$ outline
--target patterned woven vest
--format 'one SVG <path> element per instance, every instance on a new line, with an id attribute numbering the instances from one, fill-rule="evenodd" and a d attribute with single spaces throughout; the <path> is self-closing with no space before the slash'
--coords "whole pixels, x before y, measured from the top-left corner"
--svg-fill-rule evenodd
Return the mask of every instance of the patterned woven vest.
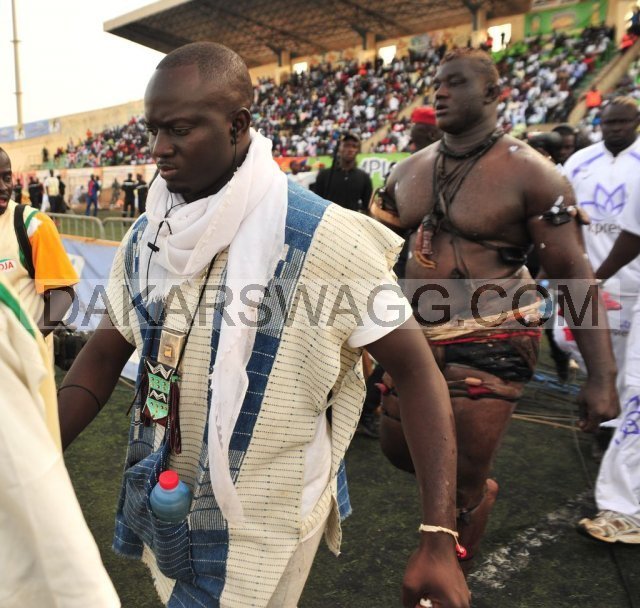
<path id="1" fill-rule="evenodd" d="M 144 544 L 151 548 L 158 568 L 164 576 L 177 580 L 167 606 L 218 606 L 225 587 L 230 538 L 230 532 L 213 495 L 209 481 L 206 443 L 207 429 L 203 432 L 200 468 L 194 483 L 194 498 L 189 519 L 177 524 L 164 523 L 154 518 L 149 505 L 149 495 L 166 463 L 168 456 L 168 442 L 154 443 L 154 426 L 146 426 L 140 422 L 140 402 L 134 404 L 124 476 L 117 512 L 113 546 L 115 552 L 130 557 L 141 558 Z M 286 303 L 285 314 L 274 314 L 268 324 L 258 329 L 252 355 L 247 367 L 249 386 L 230 442 L 229 459 L 232 478 L 236 483 L 249 448 L 286 323 L 287 318 L 308 251 L 329 203 L 297 185 L 289 184 L 285 238 L 287 255 L 278 265 L 271 284 L 279 281 L 280 289 L 269 289 L 263 305 L 274 310 L 283 310 L 269 298 L 278 298 Z M 124 274 L 139 326 L 142 340 L 142 354 L 156 358 L 160 332 L 153 328 L 153 320 L 163 318 L 162 305 L 146 307 L 140 294 L 143 289 L 138 255 L 147 218 L 142 216 L 131 229 L 124 253 Z M 332 487 L 341 520 L 351 512 L 344 468 L 342 450 L 332 471 Z M 214 306 L 210 370 L 214 364 L 224 303 L 218 300 Z M 290 540 L 292 548 L 298 540 L 298 530 L 293 530 Z M 143 371 L 141 362 L 138 384 Z"/>

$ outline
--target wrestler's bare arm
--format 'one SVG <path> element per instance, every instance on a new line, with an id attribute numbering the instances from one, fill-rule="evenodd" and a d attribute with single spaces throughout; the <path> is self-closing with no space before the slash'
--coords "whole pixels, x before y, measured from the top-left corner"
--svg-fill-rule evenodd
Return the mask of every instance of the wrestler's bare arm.
<path id="1" fill-rule="evenodd" d="M 100 324 L 77 358 L 63 381 L 62 386 L 79 385 L 88 390 L 74 387 L 59 391 L 59 415 L 63 449 L 67 447 L 98 414 L 98 404 L 88 391 L 91 391 L 102 405 L 106 404 L 120 376 L 122 369 L 135 349 L 113 325 L 108 315 L 104 315 Z"/>
<path id="2" fill-rule="evenodd" d="M 416 228 L 432 205 L 431 199 L 432 171 L 435 158 L 436 143 L 397 164 L 387 180 L 386 191 L 396 202 L 399 219 L 402 227 L 407 229 Z"/>
<path id="3" fill-rule="evenodd" d="M 411 454 L 419 486 L 423 513 L 423 523 L 455 529 L 456 460 L 457 456 L 453 417 L 447 387 L 416 321 L 412 317 L 402 326 L 381 339 L 367 346 L 368 350 L 392 376 L 400 397 L 402 425 Z M 403 605 L 412 608 L 425 596 L 434 600 L 434 605 L 451 608 L 469 606 L 469 593 L 457 561 L 453 539 L 449 534 L 441 533 L 421 533 L 420 545 L 409 561 L 403 583 Z"/>
<path id="4" fill-rule="evenodd" d="M 594 274 L 581 242 L 579 225 L 574 218 L 564 223 L 556 224 L 563 214 L 547 214 L 552 208 L 571 207 L 575 204 L 575 197 L 567 180 L 548 162 L 528 166 L 527 172 L 522 174 L 523 191 L 528 229 L 539 256 L 541 264 L 550 278 L 570 281 L 576 279 L 593 280 Z M 615 417 L 618 411 L 618 403 L 615 387 L 616 368 L 609 335 L 606 311 L 601 298 L 598 298 L 598 309 L 597 313 L 598 329 L 574 329 L 573 333 L 586 365 L 589 378 L 580 399 L 586 410 L 581 426 L 586 431 L 595 431 L 601 421 Z M 572 289 L 573 300 L 579 300 L 578 307 L 580 311 L 586 292 L 586 284 L 580 288 L 577 281 Z M 572 317 L 568 314 L 567 321 L 572 324 Z"/>

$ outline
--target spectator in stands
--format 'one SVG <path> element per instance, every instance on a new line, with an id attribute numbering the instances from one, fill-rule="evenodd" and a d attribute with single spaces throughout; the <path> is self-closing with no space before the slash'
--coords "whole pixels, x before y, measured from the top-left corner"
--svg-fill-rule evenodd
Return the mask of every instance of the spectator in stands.
<path id="1" fill-rule="evenodd" d="M 28 191 L 30 200 L 33 207 L 37 209 L 41 209 L 43 200 L 43 193 L 44 193 L 42 184 L 36 176 L 30 176 L 29 178 Z"/>
<path id="2" fill-rule="evenodd" d="M 136 195 L 137 195 L 138 211 L 139 215 L 145 213 L 146 207 L 146 202 L 148 191 L 148 185 L 144 179 L 142 174 L 137 174 Z"/>
<path id="3" fill-rule="evenodd" d="M 21 306 L 36 320 L 41 332 L 46 336 L 61 322 L 73 300 L 74 295 L 73 286 L 79 280 L 63 247 L 60 237 L 53 221 L 44 213 L 28 207 L 18 206 L 10 197 L 13 184 L 10 159 L 4 150 L 0 149 L 0 259 L 4 259 L 11 267 L 9 271 L 1 274 L 19 296 Z M 16 213 L 22 214 L 22 221 L 17 221 Z"/>
<path id="4" fill-rule="evenodd" d="M 487 52 L 491 52 L 492 51 L 493 43 L 493 38 L 489 32 L 487 31 L 485 35 L 485 40 L 484 42 L 480 44 L 480 48 L 485 51 Z"/>
<path id="5" fill-rule="evenodd" d="M 58 178 L 54 176 L 54 172 L 51 168 L 49 171 L 49 176 L 45 179 L 44 186 L 49 202 L 51 212 L 56 213 L 63 213 L 63 206 L 61 205 L 60 188 L 60 184 Z"/>
<path id="6" fill-rule="evenodd" d="M 87 216 L 91 215 L 91 209 L 93 206 L 93 216 L 96 217 L 98 213 L 98 202 L 99 198 L 100 186 L 98 179 L 91 173 L 87 188 L 87 199 L 85 215 Z"/>
<path id="7" fill-rule="evenodd" d="M 619 50 L 621 54 L 625 53 L 634 45 L 638 38 L 638 36 L 630 31 L 626 31 L 620 42 L 619 46 Z"/>
<path id="8" fill-rule="evenodd" d="M 599 108 L 602 104 L 602 95 L 594 83 L 585 95 L 585 101 L 587 110 L 591 110 L 595 108 Z"/>
<path id="9" fill-rule="evenodd" d="M 640 36 L 640 9 L 637 5 L 633 7 L 633 11 L 630 20 L 630 26 L 628 31 L 632 34 L 636 36 Z"/>
<path id="10" fill-rule="evenodd" d="M 47 148 L 48 147 L 43 147 L 42 152 L 42 163 L 44 164 L 48 163 L 49 159 L 49 152 Z"/>
<path id="11" fill-rule="evenodd" d="M 356 166 L 357 156 L 360 150 L 360 139 L 356 134 L 347 132 L 341 138 L 334 164 L 328 169 L 320 170 L 315 183 L 311 185 L 310 189 L 320 196 L 352 211 L 363 211 L 367 209 L 372 192 L 372 184 L 370 176 Z"/>
<path id="12" fill-rule="evenodd" d="M 91 606 L 97 608 L 118 608 L 120 603 L 102 563 L 98 549 L 84 519 L 63 460 L 60 439 L 55 381 L 50 354 L 41 335 L 17 293 L 7 284 L 4 272 L 0 277 L 0 408 L 2 415 L 0 430 L 0 488 L 0 535 L 2 539 L 2 584 L 0 588 L 0 604 L 5 608 L 68 606 Z"/>
<path id="13" fill-rule="evenodd" d="M 430 145 L 441 138 L 442 133 L 436 124 L 436 119 L 435 110 L 430 106 L 421 106 L 413 110 L 411 117 L 412 126 L 411 131 L 411 138 L 409 148 L 412 153 L 420 150 Z"/>
<path id="14" fill-rule="evenodd" d="M 122 214 L 122 217 L 126 217 L 128 213 L 130 218 L 135 216 L 135 195 L 136 183 L 133 179 L 132 173 L 128 173 L 127 177 L 122 184 L 122 190 L 124 194 L 124 202 Z"/>
<path id="15" fill-rule="evenodd" d="M 560 145 L 555 147 L 551 152 L 552 160 L 557 164 L 563 165 L 568 159 L 577 149 L 577 138 L 575 129 L 568 124 L 556 125 L 551 131 L 557 133 L 562 137 Z"/>

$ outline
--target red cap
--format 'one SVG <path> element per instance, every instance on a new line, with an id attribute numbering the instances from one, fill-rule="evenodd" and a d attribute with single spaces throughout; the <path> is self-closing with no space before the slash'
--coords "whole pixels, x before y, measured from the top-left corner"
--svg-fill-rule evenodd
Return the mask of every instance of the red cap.
<path id="1" fill-rule="evenodd" d="M 430 106 L 421 106 L 414 109 L 411 115 L 411 122 L 416 123 L 430 125 L 436 125 L 436 117 L 435 110 Z"/>
<path id="2" fill-rule="evenodd" d="M 172 470 L 168 470 L 161 473 L 159 477 L 159 483 L 162 489 L 171 490 L 177 487 L 179 482 L 179 478 L 178 473 Z"/>

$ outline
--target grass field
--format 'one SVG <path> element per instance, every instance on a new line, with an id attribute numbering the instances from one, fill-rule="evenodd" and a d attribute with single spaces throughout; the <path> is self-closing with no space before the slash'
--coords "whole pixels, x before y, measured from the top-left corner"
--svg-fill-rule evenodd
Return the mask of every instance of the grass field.
<path id="1" fill-rule="evenodd" d="M 493 471 L 502 488 L 475 571 L 470 580 L 474 608 L 571 608 L 585 606 L 603 608 L 632 608 L 640 606 L 640 546 L 606 546 L 578 535 L 573 526 L 581 516 L 595 511 L 590 486 L 598 468 L 591 458 L 589 438 L 567 428 L 516 418 L 512 422 Z M 399 593 L 404 564 L 417 542 L 420 517 L 416 486 L 411 477 L 392 468 L 382 456 L 377 442 L 357 435 L 346 457 L 354 513 L 344 524 L 343 554 L 337 559 L 321 546 L 299 608 L 399 608 Z M 126 443 L 128 419 L 125 414 L 133 393 L 121 384 L 95 423 L 70 447 L 65 457 L 81 504 L 125 608 L 160 608 L 150 578 L 140 563 L 116 557 L 110 550 L 112 528 Z M 551 368 L 542 364 L 543 377 L 531 383 L 517 411 L 526 416 L 541 416 L 541 421 L 570 425 L 574 410 L 570 393 L 562 393 L 550 383 Z M 620 578 L 616 563 L 624 574 L 627 593 Z"/>

